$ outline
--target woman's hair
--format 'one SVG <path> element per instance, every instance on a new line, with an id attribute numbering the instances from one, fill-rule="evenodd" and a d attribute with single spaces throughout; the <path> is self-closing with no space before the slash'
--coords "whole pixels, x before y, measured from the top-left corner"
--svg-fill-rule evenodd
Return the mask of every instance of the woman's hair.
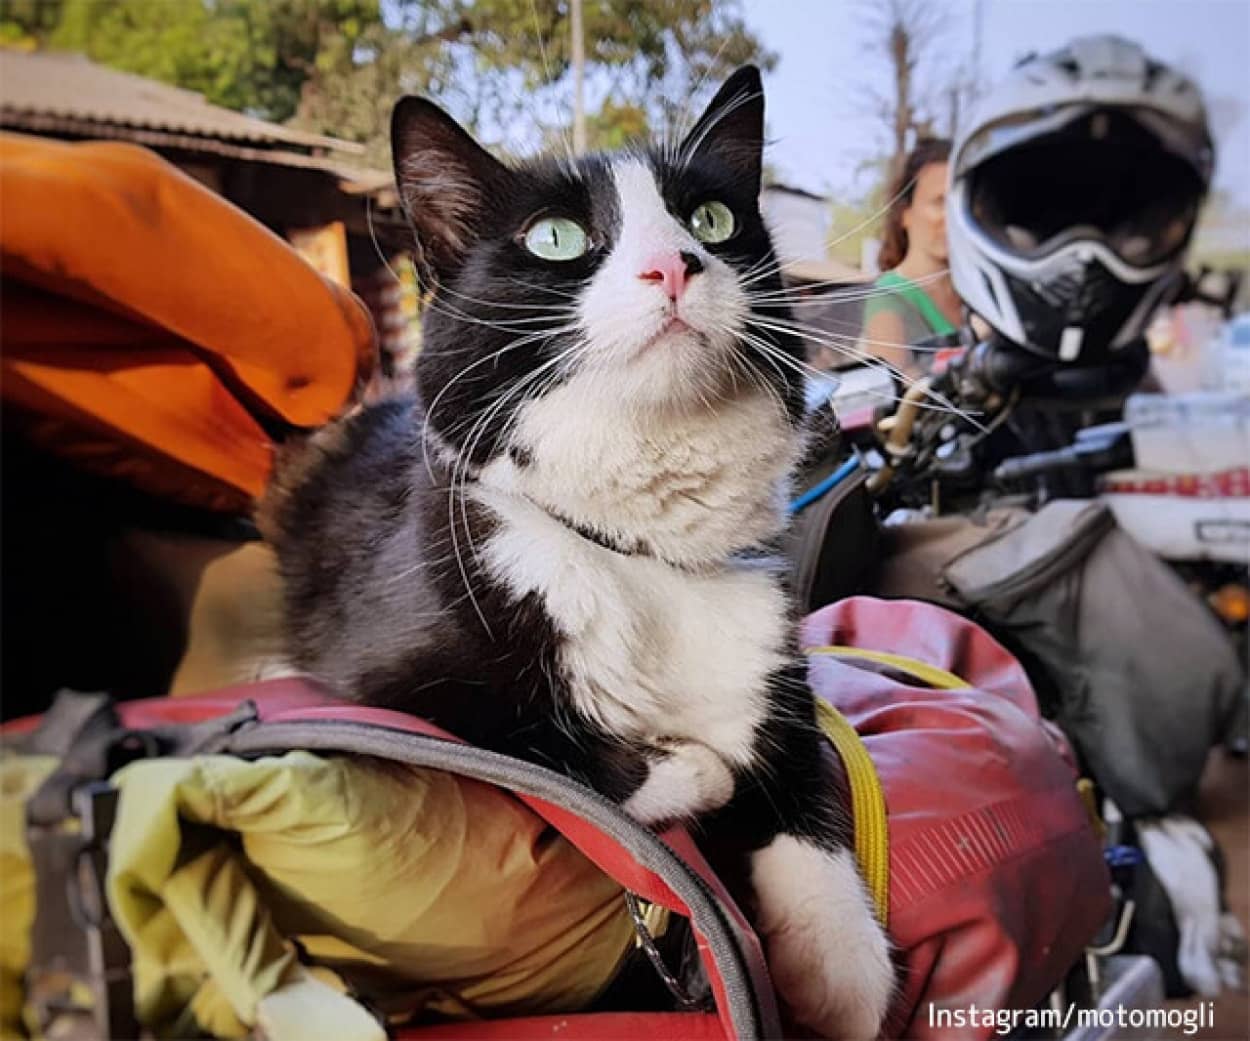
<path id="1" fill-rule="evenodd" d="M 881 249 L 879 254 L 878 267 L 883 271 L 895 268 L 903 259 L 908 249 L 908 235 L 902 224 L 903 213 L 912 203 L 917 179 L 922 170 L 931 164 L 948 162 L 951 151 L 951 142 L 945 139 L 923 138 L 918 141 L 906 159 L 901 169 L 890 185 L 887 198 L 891 200 L 886 215 Z"/>

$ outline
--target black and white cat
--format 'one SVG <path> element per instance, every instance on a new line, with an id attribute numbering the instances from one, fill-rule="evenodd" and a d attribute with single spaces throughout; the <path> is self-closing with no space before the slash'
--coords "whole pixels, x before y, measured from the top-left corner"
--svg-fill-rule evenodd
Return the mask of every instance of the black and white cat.
<path id="1" fill-rule="evenodd" d="M 718 846 L 740 851 L 777 987 L 797 1019 L 831 1037 L 870 1038 L 877 1034 L 894 985 L 888 947 L 854 863 L 836 770 L 824 754 L 795 641 L 795 617 L 774 547 L 784 527 L 789 474 L 801 449 L 799 345 L 778 331 L 786 315 L 777 262 L 759 210 L 764 102 L 757 70 L 745 67 L 729 80 L 680 146 L 505 167 L 427 100 L 405 98 L 396 108 L 392 129 L 397 181 L 417 239 L 422 276 L 436 290 L 426 312 L 417 374 L 420 400 L 377 403 L 317 434 L 311 449 L 279 471 L 262 517 L 285 579 L 289 649 L 296 665 L 358 700 L 418 714 L 479 745 L 538 761 L 587 782 L 648 825 L 693 818 Z"/>

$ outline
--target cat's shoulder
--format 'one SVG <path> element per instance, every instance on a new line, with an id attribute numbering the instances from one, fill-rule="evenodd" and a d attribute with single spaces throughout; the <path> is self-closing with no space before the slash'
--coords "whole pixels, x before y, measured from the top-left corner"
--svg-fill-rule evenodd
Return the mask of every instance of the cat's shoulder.
<path id="1" fill-rule="evenodd" d="M 275 448 L 270 477 L 256 512 L 256 524 L 268 541 L 279 542 L 289 533 L 308 522 L 310 514 L 335 501 L 365 501 L 384 491 L 393 482 L 406 480 L 420 454 L 423 409 L 413 394 L 397 394 L 360 406 L 313 431 L 297 431 Z"/>

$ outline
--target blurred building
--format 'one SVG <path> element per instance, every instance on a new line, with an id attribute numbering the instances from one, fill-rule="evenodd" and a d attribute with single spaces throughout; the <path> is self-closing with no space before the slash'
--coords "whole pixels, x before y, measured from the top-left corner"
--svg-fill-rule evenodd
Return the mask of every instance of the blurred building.
<path id="1" fill-rule="evenodd" d="M 84 56 L 70 53 L 0 51 L 0 129 L 66 140 L 120 140 L 150 148 L 290 242 L 322 274 L 358 291 L 373 312 L 386 365 L 410 357 L 414 349 L 415 292 L 406 290 L 391 272 L 403 270 L 411 234 L 399 208 L 390 173 L 362 167 L 363 146 L 275 124 L 211 104 L 197 93 L 96 64 Z"/>
<path id="2" fill-rule="evenodd" d="M 774 242 L 775 249 L 783 263 L 821 259 L 826 256 L 826 244 L 832 233 L 832 209 L 828 198 L 790 185 L 773 183 L 765 186 L 761 194 L 761 210 Z"/>
<path id="3" fill-rule="evenodd" d="M 860 270 L 827 255 L 833 232 L 833 210 L 829 198 L 792 186 L 775 183 L 766 186 L 761 193 L 761 210 L 772 237 L 785 279 L 794 290 L 794 317 L 812 333 L 807 340 L 808 362 L 821 369 L 837 368 L 854 361 L 849 351 L 858 339 L 862 321 L 862 293 L 858 291 L 868 277 Z"/>

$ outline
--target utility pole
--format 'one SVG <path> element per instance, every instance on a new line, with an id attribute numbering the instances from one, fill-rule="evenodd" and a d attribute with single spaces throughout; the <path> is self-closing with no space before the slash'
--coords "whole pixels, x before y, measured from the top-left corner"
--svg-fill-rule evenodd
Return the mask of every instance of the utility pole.
<path id="1" fill-rule="evenodd" d="M 573 147 L 576 155 L 584 155 L 587 149 L 587 139 L 584 88 L 585 55 L 582 0 L 570 0 L 571 53 L 574 77 Z"/>
<path id="2" fill-rule="evenodd" d="M 972 103 L 979 99 L 982 88 L 982 45 L 984 14 L 984 5 L 983 0 L 975 0 L 973 11 L 973 44 L 971 60 L 971 81 L 968 101 Z"/>

